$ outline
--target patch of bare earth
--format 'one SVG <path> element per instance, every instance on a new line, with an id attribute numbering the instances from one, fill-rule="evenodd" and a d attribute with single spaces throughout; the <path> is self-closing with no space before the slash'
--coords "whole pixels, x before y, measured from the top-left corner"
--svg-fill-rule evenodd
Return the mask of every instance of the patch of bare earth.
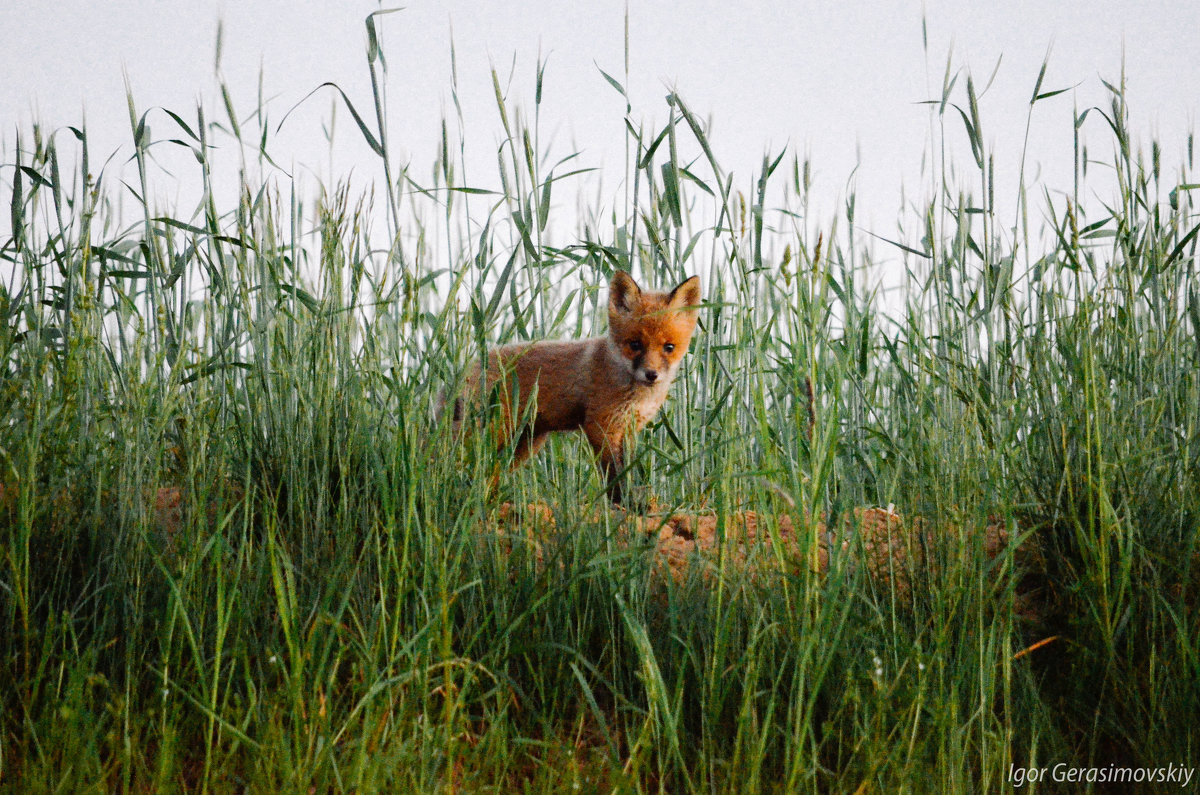
<path id="1" fill-rule="evenodd" d="M 988 560 L 995 561 L 1011 544 L 1010 532 L 1000 520 L 989 521 L 984 527 L 957 526 L 937 527 L 919 517 L 907 520 L 893 510 L 881 508 L 856 508 L 831 528 L 823 519 L 812 525 L 787 512 L 768 516 L 752 510 L 735 511 L 724 516 L 708 513 L 629 514 L 620 521 L 618 540 L 627 541 L 639 536 L 654 538 L 659 571 L 680 582 L 698 567 L 702 576 L 713 575 L 724 554 L 726 563 L 749 568 L 779 564 L 791 570 L 806 568 L 824 574 L 830 569 L 832 555 L 839 565 L 863 566 L 876 583 L 893 589 L 900 598 L 910 595 L 916 578 L 936 576 L 952 554 L 973 555 L 977 543 Z M 541 540 L 557 530 L 553 509 L 541 502 L 519 506 L 504 502 L 493 515 L 489 528 L 505 539 L 529 544 L 541 560 Z M 1037 565 L 1040 556 L 1028 541 L 1014 552 L 1021 565 Z M 1031 595 L 1018 595 L 1018 611 L 1032 609 Z M 995 566 L 998 577 L 1012 575 L 1009 567 Z"/>

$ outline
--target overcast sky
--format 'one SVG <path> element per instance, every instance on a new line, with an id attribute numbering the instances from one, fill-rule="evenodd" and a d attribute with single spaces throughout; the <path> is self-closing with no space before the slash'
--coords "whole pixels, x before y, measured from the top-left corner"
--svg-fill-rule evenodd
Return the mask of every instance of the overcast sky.
<path id="1" fill-rule="evenodd" d="M 1124 60 L 1134 132 L 1143 145 L 1160 138 L 1168 171 L 1180 168 L 1200 93 L 1200 3 L 1091 0 L 977 3 L 844 0 L 840 2 L 629 1 L 630 93 L 634 119 L 662 125 L 667 91 L 677 90 L 698 116 L 709 120 L 716 157 L 746 191 L 766 149 L 777 154 L 783 146 L 813 159 L 816 193 L 837 208 L 853 175 L 864 221 L 886 235 L 894 228 L 903 185 L 911 199 L 921 186 L 920 166 L 929 141 L 929 111 L 918 102 L 937 96 L 947 60 L 982 89 L 1000 64 L 981 104 L 985 142 L 997 157 L 997 194 L 1011 193 L 1031 91 L 1048 50 L 1049 64 L 1042 90 L 1073 89 L 1038 105 L 1033 116 L 1030 174 L 1064 191 L 1071 185 L 1072 109 L 1109 104 L 1101 78 L 1117 83 Z M 363 2 L 83 0 L 8 3 L 0 15 L 6 35 L 0 51 L 0 136 L 5 162 L 11 163 L 15 135 L 36 120 L 49 129 L 79 124 L 85 111 L 95 160 L 118 148 L 128 158 L 131 140 L 124 86 L 126 75 L 139 111 L 160 105 L 193 120 L 200 99 L 210 118 L 223 116 L 213 61 L 218 20 L 225 20 L 221 71 L 240 114 L 256 106 L 260 70 L 272 125 L 319 83 L 335 81 L 364 112 L 370 108 L 364 17 L 379 5 Z M 468 146 L 467 180 L 495 188 L 495 147 L 500 129 L 489 71 L 495 65 L 512 101 L 531 111 L 538 53 L 548 62 L 541 116 L 544 146 L 552 132 L 556 154 L 583 151 L 582 165 L 606 165 L 605 185 L 619 184 L 624 157 L 623 102 L 598 70 L 624 80 L 624 6 L 611 0 L 488 2 L 410 0 L 407 9 L 379 20 L 387 60 L 391 141 L 418 181 L 430 179 L 442 115 L 452 116 L 450 51 L 453 40 Z M 295 112 L 270 150 L 280 165 L 314 172 L 323 180 L 378 171 L 345 112 L 339 114 L 339 144 L 331 159 L 321 131 L 333 97 L 328 91 Z M 1093 116 L 1082 132 L 1105 155 L 1112 149 L 1101 120 Z M 158 135 L 176 134 L 162 115 L 150 122 Z M 928 51 L 922 43 L 922 18 L 927 22 Z M 4 169 L 0 183 L 11 184 L 11 169 Z"/>

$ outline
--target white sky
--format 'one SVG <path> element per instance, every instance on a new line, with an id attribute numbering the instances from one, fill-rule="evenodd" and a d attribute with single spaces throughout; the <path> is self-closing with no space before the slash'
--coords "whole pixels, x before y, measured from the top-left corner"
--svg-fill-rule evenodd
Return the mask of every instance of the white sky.
<path id="1" fill-rule="evenodd" d="M 996 155 L 998 200 L 1012 193 L 1030 95 L 1047 48 L 1051 56 L 1042 91 L 1078 86 L 1072 91 L 1037 104 L 1033 120 L 1029 175 L 1063 191 L 1071 186 L 1072 106 L 1109 105 L 1100 77 L 1117 83 L 1124 57 L 1136 141 L 1161 140 L 1167 172 L 1176 178 L 1200 94 L 1200 3 L 1075 0 L 982 3 L 861 0 L 818 2 L 629 0 L 630 90 L 634 118 L 661 125 L 667 117 L 664 96 L 674 87 L 699 117 L 712 120 L 710 136 L 719 161 L 747 193 L 766 147 L 776 154 L 783 145 L 813 158 L 816 193 L 831 211 L 841 205 L 852 172 L 859 197 L 859 221 L 883 235 L 893 234 L 904 185 L 910 202 L 921 189 L 920 167 L 929 140 L 929 114 L 919 101 L 936 96 L 951 48 L 953 67 L 972 73 L 980 91 L 1002 56 L 994 82 L 980 103 L 986 144 Z M 16 132 L 38 120 L 46 130 L 79 124 L 85 110 L 95 163 L 119 147 L 122 160 L 132 151 L 123 75 L 127 74 L 139 111 L 162 105 L 193 121 L 197 99 L 211 118 L 224 119 L 213 64 L 218 19 L 224 19 L 223 75 L 242 114 L 255 107 L 260 68 L 273 128 L 286 111 L 322 81 L 337 82 L 365 114 L 371 108 L 363 18 L 379 6 L 368 2 L 157 2 L 150 0 L 8 2 L 0 17 L 6 40 L 0 51 L 0 152 L 10 165 Z M 558 156 L 582 149 L 581 165 L 606 165 L 605 186 L 615 192 L 624 160 L 623 102 L 596 68 L 623 80 L 623 4 L 614 0 L 487 2 L 409 0 L 407 10 L 379 19 L 388 65 L 391 143 L 418 181 L 430 182 L 442 115 L 453 116 L 450 73 L 451 25 L 467 135 L 469 184 L 496 188 L 495 147 L 500 131 L 489 70 L 493 63 L 506 83 L 515 54 L 517 64 L 508 99 L 532 114 L 534 77 L 539 50 L 548 61 L 542 111 L 543 146 L 552 132 Z M 344 111 L 338 115 L 339 144 L 331 161 L 321 128 L 334 96 L 327 91 L 295 112 L 270 150 L 279 164 L 314 171 L 324 180 L 380 170 Z M 1112 149 L 1101 119 L 1093 114 L 1082 132 L 1104 158 Z M 957 118 L 950 125 L 964 167 L 971 162 Z M 166 116 L 149 120 L 156 137 L 176 137 Z M 197 199 L 184 180 L 176 203 L 187 213 Z M 7 205 L 12 168 L 0 168 L 0 201 Z M 922 45 L 922 13 L 928 23 L 928 64 Z"/>

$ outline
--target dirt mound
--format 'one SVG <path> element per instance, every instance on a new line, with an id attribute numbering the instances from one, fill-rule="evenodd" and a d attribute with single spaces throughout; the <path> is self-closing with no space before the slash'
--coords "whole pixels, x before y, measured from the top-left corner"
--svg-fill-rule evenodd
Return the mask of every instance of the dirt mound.
<path id="1" fill-rule="evenodd" d="M 1010 535 L 1003 522 L 994 519 L 981 529 L 960 526 L 937 528 L 919 517 L 907 521 L 891 508 L 855 508 L 831 528 L 821 519 L 810 528 L 793 514 L 764 515 L 752 510 L 735 511 L 722 517 L 711 513 L 672 513 L 624 516 L 618 529 L 620 541 L 629 541 L 635 534 L 654 537 L 659 567 L 679 582 L 698 566 L 704 576 L 714 572 L 722 552 L 740 566 L 782 564 L 793 569 L 806 567 L 823 574 L 829 570 L 832 556 L 843 556 L 843 563 L 865 566 L 871 577 L 900 596 L 908 596 L 915 577 L 934 576 L 945 564 L 948 545 L 960 555 L 974 555 L 973 545 L 978 543 L 989 560 L 997 558 L 1010 544 Z M 532 546 L 541 561 L 541 540 L 557 529 L 553 510 L 543 502 L 519 506 L 504 502 L 489 521 L 489 529 L 508 539 L 521 539 Z M 1030 548 L 1017 550 L 1026 560 L 1035 553 Z"/>
<path id="2" fill-rule="evenodd" d="M 862 566 L 879 585 L 893 589 L 896 596 L 908 596 L 916 579 L 935 577 L 951 558 L 974 555 L 977 543 L 990 561 L 999 557 L 1011 543 L 1010 533 L 1002 521 L 991 520 L 982 528 L 965 525 L 936 527 L 920 517 L 907 520 L 890 508 L 862 507 L 845 514 L 831 529 L 823 519 L 808 527 L 809 519 L 787 511 L 769 516 L 749 509 L 726 514 L 673 512 L 619 515 L 616 540 L 622 544 L 653 538 L 659 570 L 679 583 L 697 569 L 702 577 L 713 576 L 722 562 L 748 568 L 779 566 L 795 571 L 805 568 L 823 574 L 840 555 L 839 565 Z M 554 510 L 546 503 L 515 504 L 507 501 L 491 513 L 485 528 L 502 539 L 510 551 L 518 543 L 542 560 L 542 542 L 558 531 Z M 176 553 L 188 506 L 187 494 L 177 486 L 159 487 L 148 499 L 152 523 L 165 553 Z M 1041 554 L 1030 540 L 1014 550 L 1020 569 L 1033 570 L 1040 568 Z M 1017 610 L 1031 618 L 1035 613 L 1035 595 L 1018 586 Z M 17 490 L 0 484 L 0 508 L 13 509 Z M 208 520 L 217 521 L 220 513 L 211 502 L 207 505 Z M 997 576 L 1013 574 L 1008 566 L 996 566 Z M 597 508 L 591 520 L 602 521 L 605 508 Z M 236 487 L 229 496 L 234 503 L 242 496 Z"/>

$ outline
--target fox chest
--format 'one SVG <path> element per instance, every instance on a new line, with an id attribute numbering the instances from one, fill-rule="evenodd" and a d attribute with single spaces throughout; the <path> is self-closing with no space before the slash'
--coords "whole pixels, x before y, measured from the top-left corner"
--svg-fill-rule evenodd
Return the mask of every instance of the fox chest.
<path id="1" fill-rule="evenodd" d="M 597 425 L 609 436 L 620 435 L 629 431 L 640 431 L 657 413 L 665 400 L 666 391 L 658 389 L 639 389 L 610 397 L 609 401 L 597 401 L 587 408 L 584 425 Z"/>
<path id="2" fill-rule="evenodd" d="M 656 389 L 650 394 L 632 402 L 629 409 L 632 420 L 636 430 L 641 430 L 658 412 L 665 400 L 665 392 L 661 393 Z"/>

